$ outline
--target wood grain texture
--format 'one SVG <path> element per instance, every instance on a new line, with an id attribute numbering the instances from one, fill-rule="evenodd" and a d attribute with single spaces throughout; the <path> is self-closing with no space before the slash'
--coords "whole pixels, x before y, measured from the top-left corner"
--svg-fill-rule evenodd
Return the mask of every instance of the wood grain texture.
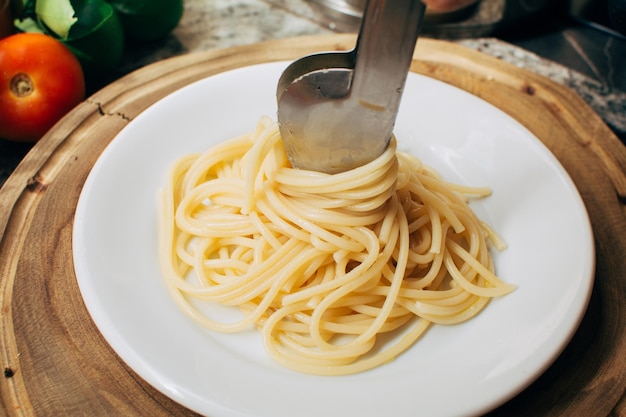
<path id="1" fill-rule="evenodd" d="M 101 152 L 120 130 L 155 101 L 188 84 L 211 75 L 250 64 L 293 59 L 315 51 L 352 49 L 355 39 L 351 34 L 275 41 L 172 58 L 141 69 L 117 81 L 93 95 L 60 121 L 29 153 L 0 191 L 0 359 L 5 372 L 0 385 L 0 413 L 8 416 L 113 415 L 138 416 L 189 416 L 195 414 L 165 397 L 136 375 L 110 348 L 89 317 L 79 292 L 72 263 L 71 242 L 74 211 L 83 183 Z M 457 86 L 499 107 L 533 132 L 555 154 L 577 185 L 591 218 L 595 239 L 597 263 L 595 288 L 584 320 L 566 349 L 535 383 L 489 415 L 494 416 L 621 416 L 625 415 L 626 353 L 626 149 L 602 121 L 574 92 L 539 76 L 473 50 L 442 41 L 420 39 L 411 70 Z"/>

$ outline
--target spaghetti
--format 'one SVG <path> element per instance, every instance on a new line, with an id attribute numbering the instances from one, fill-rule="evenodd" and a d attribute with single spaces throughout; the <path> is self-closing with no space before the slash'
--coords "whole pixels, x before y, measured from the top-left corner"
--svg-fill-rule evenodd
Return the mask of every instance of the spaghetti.
<path id="1" fill-rule="evenodd" d="M 490 189 L 451 185 L 414 157 L 396 150 L 395 138 L 382 156 L 370 163 L 350 171 L 332 175 L 291 168 L 283 148 L 276 122 L 263 117 L 253 133 L 226 141 L 200 154 L 184 156 L 171 167 L 165 188 L 161 190 L 159 237 L 160 260 L 169 290 L 181 309 L 203 327 L 218 332 L 237 332 L 256 327 L 262 332 L 265 348 L 274 360 L 290 369 L 313 374 L 336 375 L 356 373 L 387 363 L 416 342 L 432 323 L 452 324 L 466 321 L 483 309 L 490 299 L 510 293 L 514 287 L 501 281 L 495 274 L 489 246 L 504 247 L 504 243 L 474 214 L 467 204 L 468 196 L 489 196 Z M 239 307 L 243 318 L 230 322 L 219 322 L 203 312 L 202 305 L 208 303 Z M 392 332 L 396 337 L 391 341 L 381 342 L 381 335 Z"/>

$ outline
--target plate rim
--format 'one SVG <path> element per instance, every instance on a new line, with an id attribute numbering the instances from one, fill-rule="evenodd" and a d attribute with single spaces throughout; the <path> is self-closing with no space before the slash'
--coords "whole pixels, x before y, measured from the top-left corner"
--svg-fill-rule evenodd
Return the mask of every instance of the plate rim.
<path id="1" fill-rule="evenodd" d="M 561 346 L 558 350 L 542 369 L 535 372 L 536 375 L 531 378 L 529 378 L 527 383 L 502 401 L 503 402 L 509 399 L 518 393 L 527 386 L 550 365 L 567 344 L 580 324 L 591 295 L 591 289 L 593 286 L 593 274 L 592 272 L 588 285 L 588 289 L 585 303 L 578 316 L 576 325 L 571 330 L 567 339 L 562 341 Z M 577 194 L 580 200 L 580 203 L 586 215 L 591 240 L 592 248 L 591 254 L 593 259 L 590 267 L 593 272 L 593 265 L 595 265 L 595 260 L 593 246 L 593 233 L 586 208 L 577 188 L 574 182 L 569 176 L 559 161 L 545 145 L 538 139 L 536 144 L 544 148 L 545 152 L 549 153 L 562 172 L 562 173 L 566 175 Z M 85 184 L 86 189 L 92 174 L 97 168 L 99 161 L 105 159 L 110 147 L 115 146 L 116 139 L 128 128 L 125 127 L 116 135 L 98 159 L 94 165 Z M 169 99 L 172 95 L 177 93 L 181 90 L 185 90 L 195 84 L 207 80 L 204 78 L 190 84 L 171 94 L 169 94 L 146 109 L 147 111 L 163 101 Z M 152 381 L 143 374 L 138 372 L 142 378 L 146 379 L 152 385 L 171 398 L 171 392 L 166 391 L 161 391 L 163 387 L 159 388 L 160 382 L 158 381 Z M 83 294 L 84 281 L 81 281 L 77 266 L 76 271 L 77 279 L 82 296 L 85 297 Z M 103 332 L 98 322 L 93 316 L 93 312 L 90 308 L 90 304 L 86 302 L 85 304 L 89 312 L 101 333 Z M 79 218 L 80 207 L 83 196 L 82 190 L 77 207 L 76 213 L 76 218 Z M 74 261 L 76 266 L 76 256 L 81 251 L 73 251 Z M 252 65 L 253 66 L 276 64 L 275 62 L 271 63 L 264 63 Z M 230 70 L 226 72 L 237 71 L 248 66 Z M 136 118 L 129 125 L 134 122 L 141 119 L 142 114 Z M 471 94 L 463 90 L 458 89 L 465 94 Z M 112 346 L 110 340 L 106 337 L 108 343 Z M 492 105 L 489 102 L 479 99 L 490 105 Z M 126 360 L 123 355 L 120 355 L 125 362 Z M 75 225 L 80 223 L 79 221 L 75 221 Z M 180 399 L 172 398 L 177 401 L 180 402 Z M 183 402 L 180 403 L 184 405 L 189 406 Z M 210 78 L 213 76 L 210 76 L 206 78 Z M 131 366 L 135 371 L 137 370 Z M 502 110 L 496 109 L 501 112 Z M 433 80 L 439 82 L 441 81 L 435 80 Z M 73 233 L 76 233 L 74 229 Z"/>

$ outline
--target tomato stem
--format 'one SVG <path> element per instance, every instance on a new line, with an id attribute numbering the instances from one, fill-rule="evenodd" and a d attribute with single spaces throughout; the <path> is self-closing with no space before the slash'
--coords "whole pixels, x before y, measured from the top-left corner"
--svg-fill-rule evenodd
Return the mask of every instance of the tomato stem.
<path id="1" fill-rule="evenodd" d="M 18 73 L 11 78 L 10 83 L 10 89 L 13 94 L 18 97 L 24 97 L 29 95 L 34 92 L 34 85 L 32 80 L 30 76 L 24 73 Z"/>

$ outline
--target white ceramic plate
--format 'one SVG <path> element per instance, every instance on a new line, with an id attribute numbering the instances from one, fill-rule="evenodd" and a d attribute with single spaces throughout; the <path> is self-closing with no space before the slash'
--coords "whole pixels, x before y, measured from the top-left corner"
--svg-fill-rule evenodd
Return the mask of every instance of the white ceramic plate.
<path id="1" fill-rule="evenodd" d="M 252 130 L 261 115 L 275 116 L 275 85 L 286 63 L 273 63 L 239 69 L 205 79 L 180 90 L 153 105 L 121 131 L 99 158 L 88 178 L 79 201 L 74 224 L 74 259 L 77 278 L 86 306 L 104 337 L 127 364 L 148 382 L 174 400 L 198 412 L 214 417 L 231 416 L 303 417 L 310 416 L 448 416 L 481 414 L 501 404 L 527 386 L 551 364 L 573 335 L 586 308 L 593 281 L 594 247 L 588 216 L 576 188 L 557 160 L 528 130 L 493 106 L 455 87 L 410 73 L 395 130 L 400 149 L 411 152 L 438 170 L 448 180 L 466 184 L 491 186 L 494 195 L 473 205 L 476 212 L 503 236 L 510 248 L 494 256 L 500 278 L 519 287 L 514 293 L 493 302 L 476 319 L 458 326 L 432 328 L 424 338 L 394 362 L 357 375 L 337 377 L 308 376 L 279 367 L 266 356 L 257 333 L 231 335 L 215 334 L 201 329 L 184 316 L 170 299 L 160 274 L 156 245 L 156 193 L 164 182 L 167 168 L 179 155 L 204 150 L 215 143 Z"/>

